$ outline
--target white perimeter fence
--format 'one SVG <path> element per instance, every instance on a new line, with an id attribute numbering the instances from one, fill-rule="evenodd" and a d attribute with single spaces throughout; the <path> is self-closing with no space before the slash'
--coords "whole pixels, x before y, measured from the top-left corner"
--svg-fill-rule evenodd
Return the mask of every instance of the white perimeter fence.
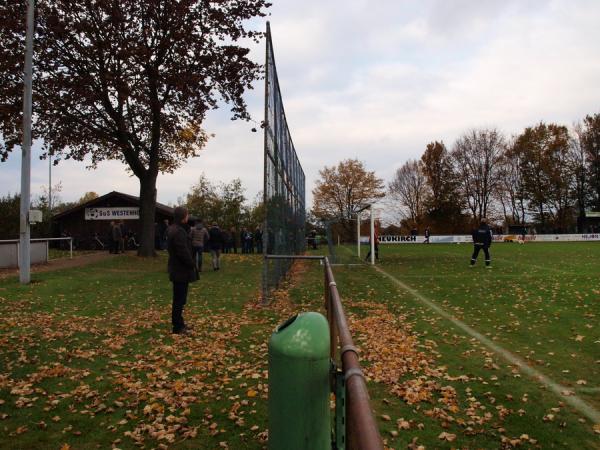
<path id="1" fill-rule="evenodd" d="M 600 234 L 538 234 L 534 235 L 525 235 L 525 242 L 577 242 L 600 241 Z M 424 243 L 426 237 L 422 236 L 383 235 L 379 239 L 380 244 L 413 244 Z M 433 244 L 440 243 L 473 243 L 471 235 L 432 235 L 428 241 Z M 522 236 L 518 234 L 508 234 L 504 235 L 493 235 L 493 242 L 517 242 L 521 240 Z M 369 240 L 369 236 L 361 236 L 361 244 L 368 244 Z"/>
<path id="2" fill-rule="evenodd" d="M 47 263 L 49 260 L 49 241 L 69 241 L 70 257 L 71 259 L 73 256 L 73 241 L 71 237 L 64 237 L 62 238 L 49 238 L 31 239 L 30 251 L 31 257 L 31 264 Z M 20 248 L 20 240 L 0 240 L 0 268 L 13 268 L 18 267 Z"/>

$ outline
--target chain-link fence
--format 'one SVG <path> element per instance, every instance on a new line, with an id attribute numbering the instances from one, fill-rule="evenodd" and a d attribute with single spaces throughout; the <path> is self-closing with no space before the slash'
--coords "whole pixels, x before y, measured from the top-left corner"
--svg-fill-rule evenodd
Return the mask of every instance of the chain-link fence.
<path id="1" fill-rule="evenodd" d="M 306 244 L 305 239 L 305 175 L 298 159 L 287 123 L 278 80 L 269 23 L 267 23 L 266 40 L 265 91 L 264 148 L 264 195 L 265 213 L 264 236 L 264 255 L 295 255 L 304 252 Z M 277 287 L 291 266 L 291 260 L 270 260 L 265 258 L 263 273 L 263 300 L 267 298 L 269 289 Z"/>

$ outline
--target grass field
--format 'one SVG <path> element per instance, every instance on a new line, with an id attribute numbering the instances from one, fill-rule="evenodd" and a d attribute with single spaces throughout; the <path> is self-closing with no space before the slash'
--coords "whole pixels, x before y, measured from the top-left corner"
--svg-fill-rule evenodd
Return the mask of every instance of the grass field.
<path id="1" fill-rule="evenodd" d="M 22 449 L 163 448 L 264 448 L 267 428 L 266 407 L 267 389 L 266 342 L 275 325 L 299 310 L 320 310 L 322 302 L 322 267 L 313 262 L 296 265 L 288 290 L 277 293 L 275 302 L 268 309 L 257 306 L 261 260 L 258 256 L 226 255 L 221 272 L 206 272 L 191 290 L 186 315 L 195 331 L 190 338 L 169 335 L 170 287 L 165 276 L 165 256 L 145 261 L 132 256 L 117 256 L 88 267 L 37 274 L 33 285 L 22 288 L 14 278 L 0 282 L 0 448 Z M 492 246 L 493 269 L 468 268 L 471 247 L 467 245 L 414 245 L 382 246 L 380 271 L 364 265 L 334 267 L 334 272 L 368 378 L 372 402 L 388 448 L 431 448 L 600 448 L 600 428 L 588 415 L 600 409 L 600 244 L 538 244 L 503 244 Z M 565 390 L 557 393 L 505 356 L 514 355 Z M 590 409 L 587 414 L 566 398 L 582 400 Z M 348 263 L 354 260 L 349 249 L 339 248 Z M 507 353 L 491 350 L 487 342 Z"/>

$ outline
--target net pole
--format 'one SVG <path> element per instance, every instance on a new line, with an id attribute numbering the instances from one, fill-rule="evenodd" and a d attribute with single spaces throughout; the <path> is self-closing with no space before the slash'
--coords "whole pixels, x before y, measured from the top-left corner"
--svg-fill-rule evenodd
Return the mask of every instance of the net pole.
<path id="1" fill-rule="evenodd" d="M 263 199 L 264 214 L 263 227 L 263 256 L 262 291 L 262 304 L 268 304 L 268 262 L 267 258 L 269 242 L 268 217 L 268 187 L 267 182 L 268 160 L 267 150 L 268 128 L 268 120 L 269 64 L 269 52 L 270 30 L 270 25 L 267 20 L 266 29 L 265 62 L 265 67 L 264 122 L 264 146 Z"/>
<path id="2" fill-rule="evenodd" d="M 370 228 L 371 246 L 370 244 L 371 250 L 371 255 L 370 253 L 371 259 L 371 265 L 375 265 L 375 254 L 374 225 L 374 221 L 373 206 L 371 206 L 370 209 Z"/>
<path id="3" fill-rule="evenodd" d="M 357 254 L 360 261 L 361 256 L 360 251 L 360 224 L 361 226 L 360 217 L 360 213 L 357 213 Z"/>

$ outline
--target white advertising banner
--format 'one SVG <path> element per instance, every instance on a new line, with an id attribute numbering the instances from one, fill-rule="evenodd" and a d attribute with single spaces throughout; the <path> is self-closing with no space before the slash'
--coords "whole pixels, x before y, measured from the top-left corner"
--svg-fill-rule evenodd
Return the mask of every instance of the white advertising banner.
<path id="1" fill-rule="evenodd" d="M 525 235 L 525 242 L 571 242 L 600 241 L 600 234 L 539 234 L 537 235 Z M 424 243 L 425 240 L 424 236 L 381 235 L 379 239 L 380 244 L 417 244 Z M 430 237 L 429 243 L 472 243 L 472 237 L 469 235 L 434 235 Z M 516 242 L 520 240 L 521 236 L 517 234 L 511 234 L 507 235 L 493 235 L 493 242 Z M 361 244 L 368 244 L 369 240 L 369 236 L 361 236 Z"/>
<path id="2" fill-rule="evenodd" d="M 104 207 L 102 208 L 85 208 L 85 220 L 128 220 L 139 219 L 139 207 Z"/>

